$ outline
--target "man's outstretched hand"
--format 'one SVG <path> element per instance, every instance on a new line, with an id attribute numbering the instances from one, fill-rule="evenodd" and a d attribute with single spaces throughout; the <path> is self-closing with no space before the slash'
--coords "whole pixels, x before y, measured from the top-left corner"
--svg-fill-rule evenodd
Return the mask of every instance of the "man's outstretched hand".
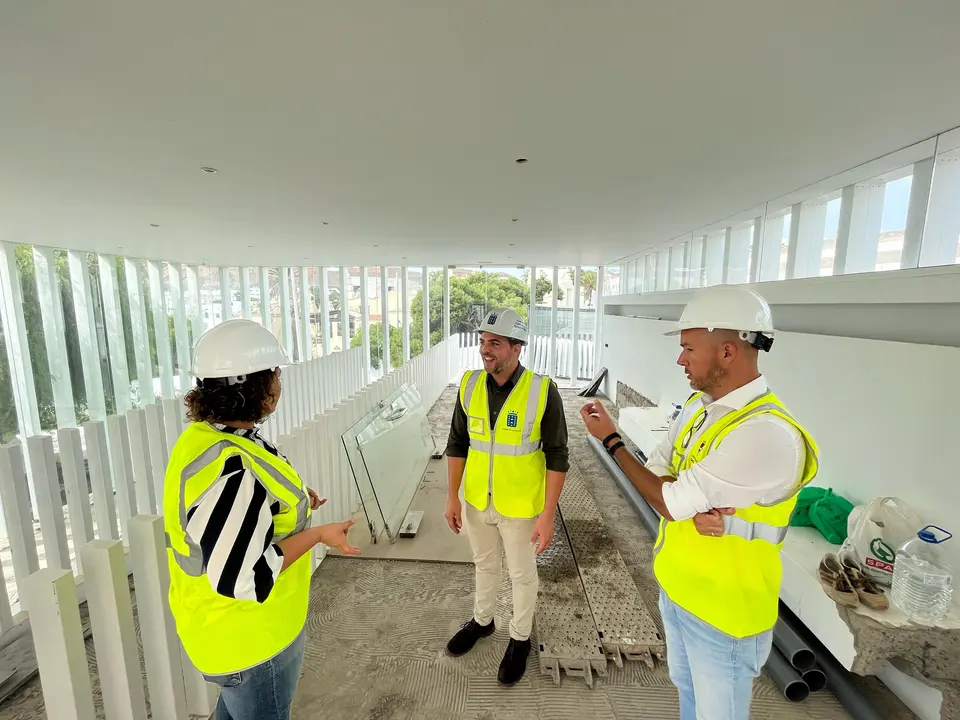
<path id="1" fill-rule="evenodd" d="M 581 416 L 588 431 L 592 436 L 602 441 L 611 434 L 616 432 L 616 426 L 603 405 L 598 401 L 592 401 L 581 408 Z"/>

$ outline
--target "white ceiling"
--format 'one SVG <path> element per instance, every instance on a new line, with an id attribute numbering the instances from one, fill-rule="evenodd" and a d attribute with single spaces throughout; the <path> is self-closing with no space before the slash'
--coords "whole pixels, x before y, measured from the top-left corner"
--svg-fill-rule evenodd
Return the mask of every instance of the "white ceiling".
<path id="1" fill-rule="evenodd" d="M 0 13 L 0 239 L 209 264 L 564 264 L 609 262 L 959 124 L 960 94 L 952 89 L 960 58 L 960 3 L 931 0 L 697 0 L 666 2 L 631 0 L 305 0 L 268 3 L 249 0 L 69 2 L 5 2 Z"/>

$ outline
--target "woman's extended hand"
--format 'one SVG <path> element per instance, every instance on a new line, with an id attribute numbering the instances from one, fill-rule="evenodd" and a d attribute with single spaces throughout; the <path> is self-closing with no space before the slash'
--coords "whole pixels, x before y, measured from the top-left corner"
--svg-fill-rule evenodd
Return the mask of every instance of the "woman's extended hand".
<path id="1" fill-rule="evenodd" d="M 311 510 L 315 510 L 327 502 L 327 498 L 320 498 L 318 494 L 310 488 L 306 488 L 311 501 Z"/>
<path id="2" fill-rule="evenodd" d="M 329 523 L 318 527 L 321 542 L 330 547 L 334 547 L 346 555 L 361 555 L 360 550 L 349 543 L 347 539 L 347 535 L 350 528 L 355 524 L 355 520 L 342 521 L 344 522 Z"/>

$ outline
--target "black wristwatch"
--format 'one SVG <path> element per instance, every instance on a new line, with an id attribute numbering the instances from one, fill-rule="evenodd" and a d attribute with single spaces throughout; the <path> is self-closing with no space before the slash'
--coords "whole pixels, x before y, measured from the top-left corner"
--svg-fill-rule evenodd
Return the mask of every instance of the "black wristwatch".
<path id="1" fill-rule="evenodd" d="M 602 442 L 605 450 L 612 456 L 614 456 L 615 452 L 626 445 L 622 441 L 622 436 L 617 431 L 607 436 Z M 613 440 L 618 441 L 612 445 L 608 445 Z"/>

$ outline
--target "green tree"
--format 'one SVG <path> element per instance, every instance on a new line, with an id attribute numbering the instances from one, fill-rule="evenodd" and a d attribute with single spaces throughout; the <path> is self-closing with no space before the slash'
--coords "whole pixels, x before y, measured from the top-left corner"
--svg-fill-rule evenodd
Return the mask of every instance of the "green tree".
<path id="1" fill-rule="evenodd" d="M 370 343 L 371 363 L 372 369 L 379 369 L 381 365 L 383 340 L 381 323 L 370 324 Z M 398 368 L 403 364 L 403 353 L 402 332 L 400 328 L 391 326 L 389 334 L 390 338 L 390 357 L 391 367 Z M 363 331 L 361 326 L 351 339 L 350 347 L 361 347 L 363 340 Z"/>
<path id="2" fill-rule="evenodd" d="M 585 303 L 589 302 L 597 286 L 597 272 L 593 270 L 581 270 L 580 277 L 580 286 L 583 299 Z M 568 271 L 571 282 L 575 282 L 575 270 L 571 267 Z"/>
<path id="3" fill-rule="evenodd" d="M 450 326 L 453 333 L 475 331 L 486 312 L 496 307 L 507 307 L 517 311 L 525 321 L 528 315 L 529 295 L 529 285 L 520 278 L 498 273 L 478 272 L 465 277 L 450 277 Z M 443 274 L 441 270 L 429 275 L 430 317 L 430 342 L 433 346 L 442 340 Z M 422 331 L 424 313 L 422 288 L 411 301 L 411 356 L 417 356 L 423 352 Z"/>

